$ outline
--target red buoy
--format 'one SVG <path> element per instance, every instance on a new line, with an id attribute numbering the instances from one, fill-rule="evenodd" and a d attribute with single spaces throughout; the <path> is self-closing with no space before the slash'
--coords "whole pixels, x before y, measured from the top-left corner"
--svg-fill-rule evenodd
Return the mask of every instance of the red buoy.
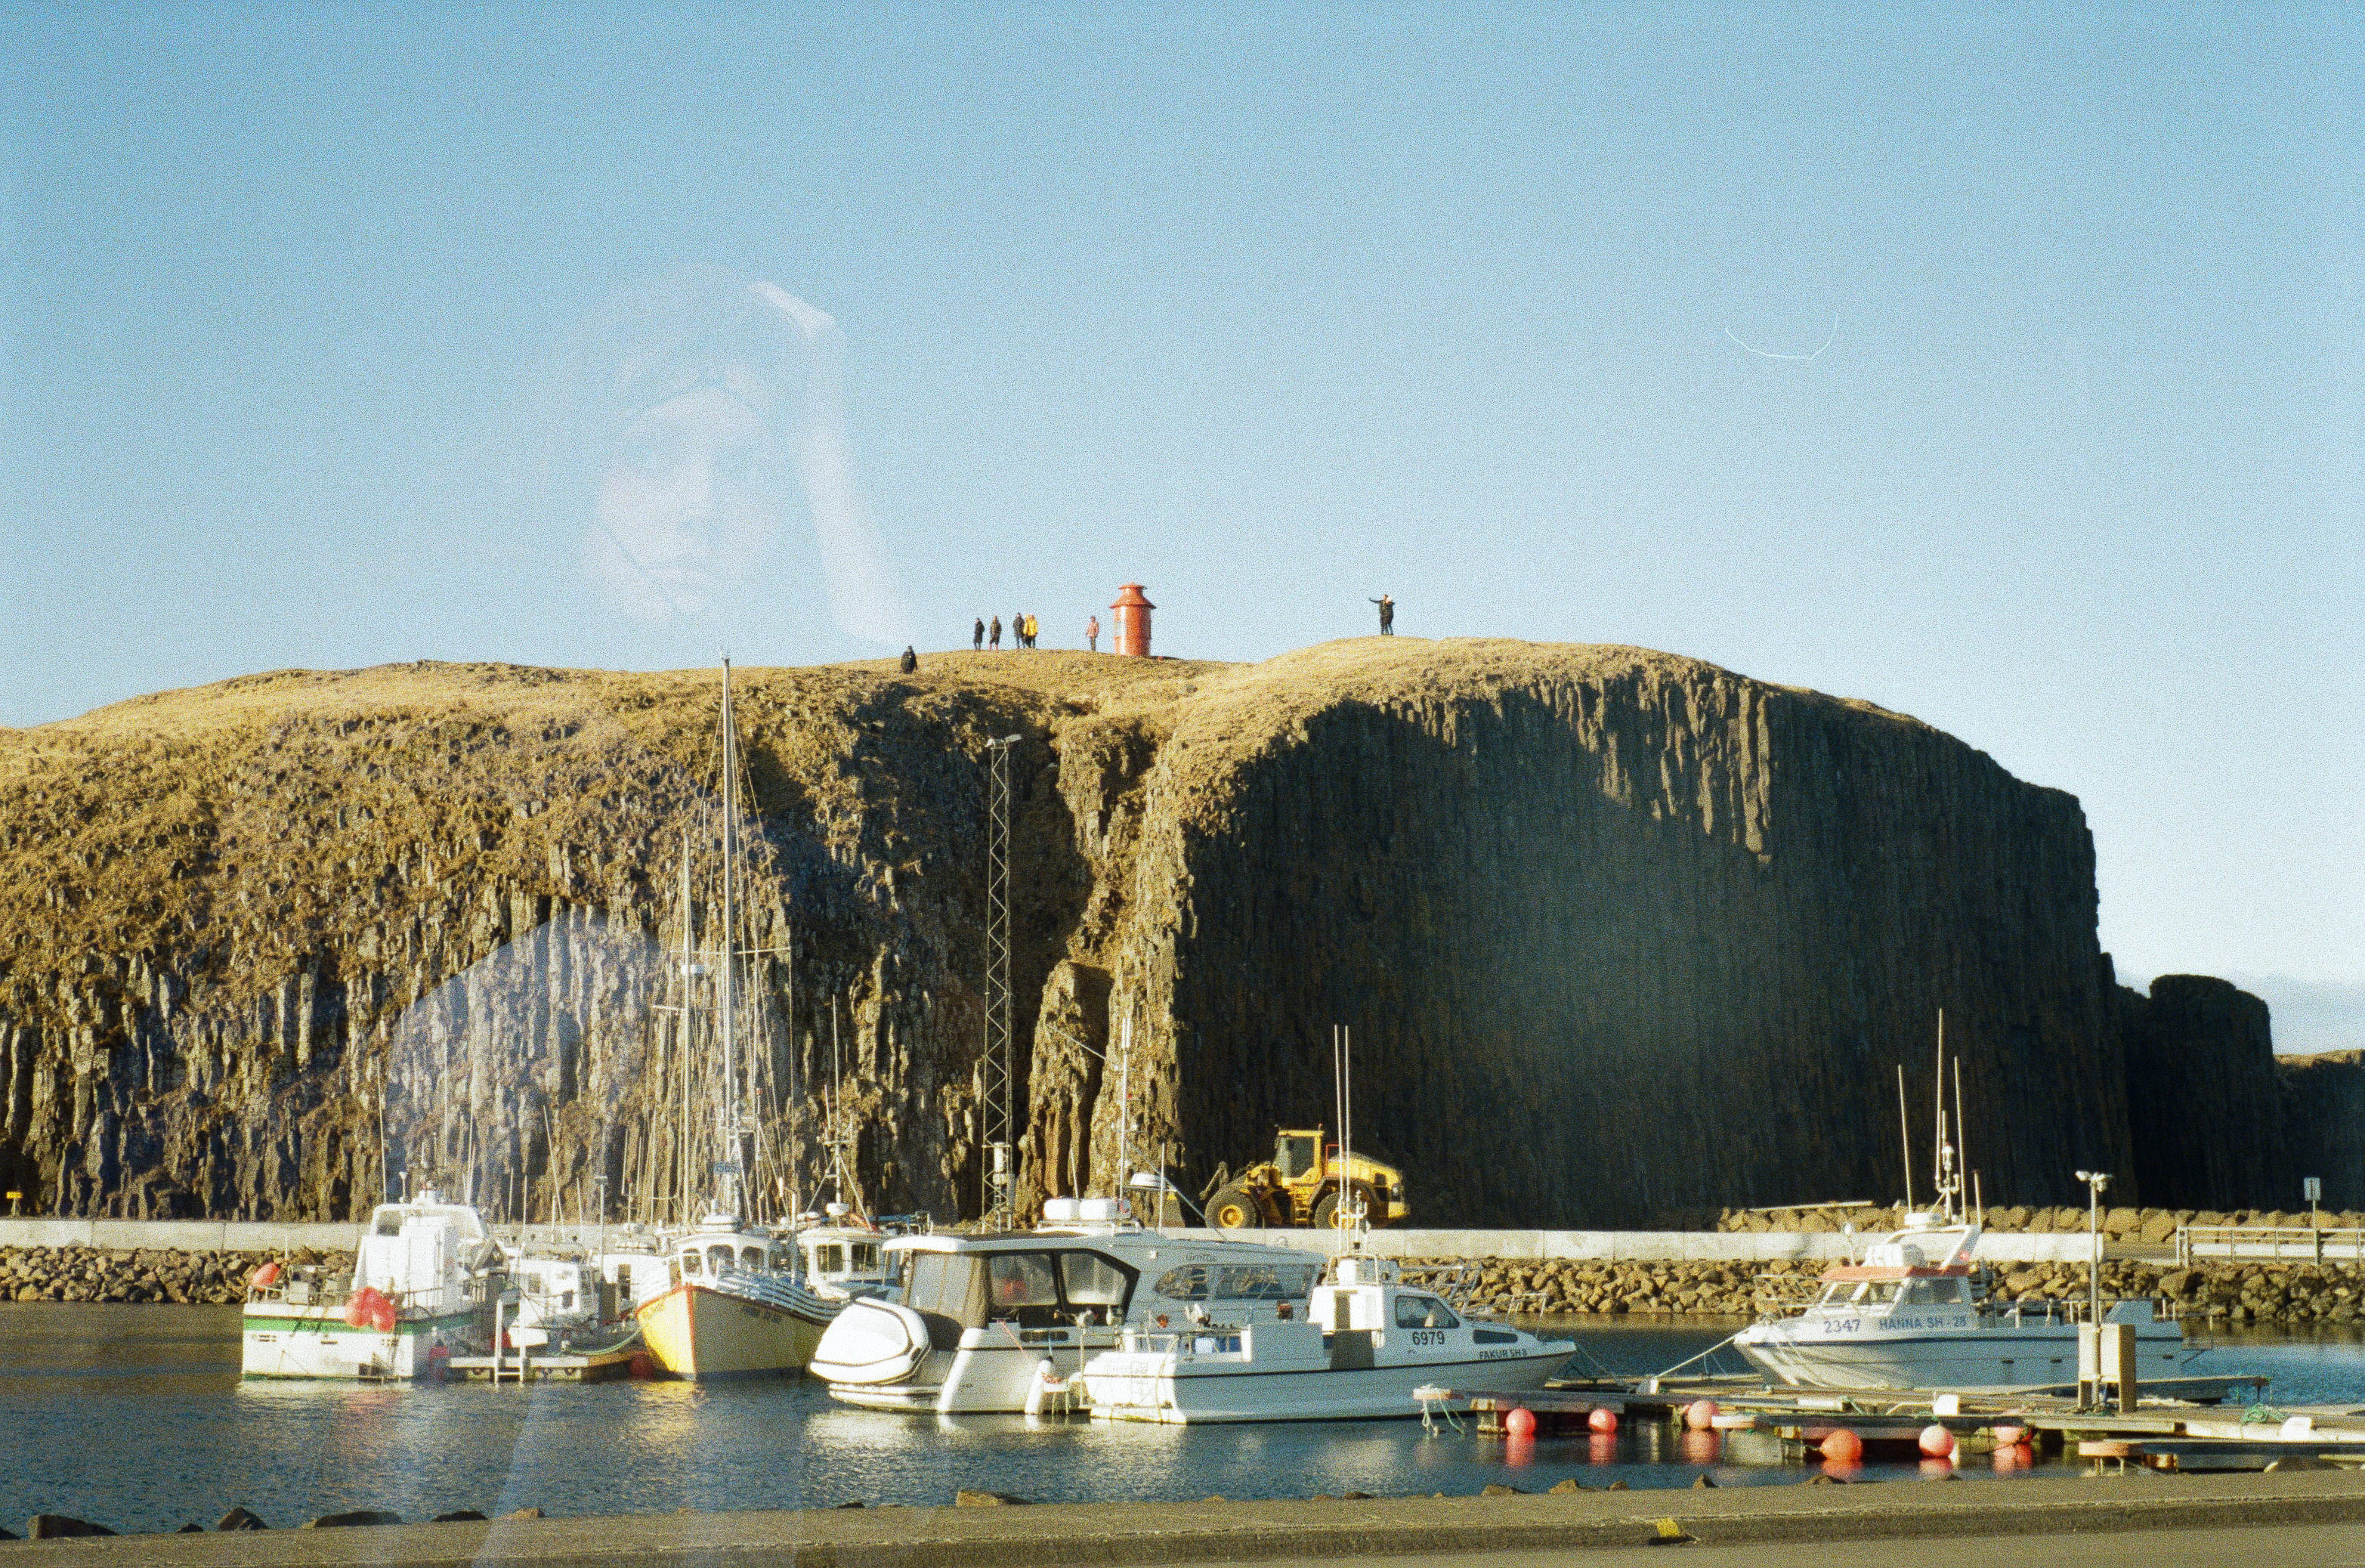
<path id="1" fill-rule="evenodd" d="M 1821 1440 L 1819 1450 L 1827 1461 L 1842 1465 L 1855 1465 L 1861 1462 L 1864 1449 L 1861 1438 L 1851 1429 L 1841 1428 L 1829 1432 Z"/>
<path id="2" fill-rule="evenodd" d="M 1522 1406 L 1514 1408 L 1506 1414 L 1503 1419 L 1503 1429 L 1508 1438 L 1518 1439 L 1532 1438 L 1536 1428 L 1536 1418 L 1532 1412 Z"/>
<path id="3" fill-rule="evenodd" d="M 1953 1433 L 1944 1426 L 1933 1423 L 1924 1428 L 1919 1435 L 1918 1445 L 1922 1454 L 1934 1459 L 1947 1459 L 1952 1457 L 1956 1448 L 1956 1440 Z"/>
<path id="4" fill-rule="evenodd" d="M 1697 1431 L 1709 1428 L 1719 1412 L 1719 1407 L 1712 1399 L 1703 1398 L 1692 1402 L 1684 1411 L 1685 1425 L 1691 1430 Z"/>
<path id="5" fill-rule="evenodd" d="M 1606 1408 L 1595 1408 L 1587 1417 L 1587 1426 L 1592 1432 L 1605 1435 L 1613 1434 L 1618 1430 L 1619 1421 L 1616 1413 Z"/>

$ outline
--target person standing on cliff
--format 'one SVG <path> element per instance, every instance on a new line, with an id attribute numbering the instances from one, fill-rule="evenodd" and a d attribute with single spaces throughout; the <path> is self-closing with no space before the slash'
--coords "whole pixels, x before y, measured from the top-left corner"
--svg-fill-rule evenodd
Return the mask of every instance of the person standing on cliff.
<path id="1" fill-rule="evenodd" d="M 984 621 L 981 618 L 974 621 L 973 628 L 973 651 L 982 651 L 986 630 Z"/>
<path id="2" fill-rule="evenodd" d="M 1010 630 L 1014 650 L 1023 650 L 1026 645 L 1026 618 L 1024 612 L 1014 612 L 1010 622 Z"/>
<path id="3" fill-rule="evenodd" d="M 997 652 L 1000 648 L 1003 631 L 1003 622 L 997 614 L 992 621 L 990 626 L 990 647 Z"/>
<path id="4" fill-rule="evenodd" d="M 1370 601 L 1378 606 L 1380 634 L 1384 636 L 1393 635 L 1393 623 L 1395 606 L 1392 597 L 1384 593 L 1378 598 Z"/>
<path id="5" fill-rule="evenodd" d="M 918 665 L 914 649 L 912 645 L 907 644 L 901 656 L 899 668 L 902 674 L 908 675 L 915 673 Z"/>
<path id="6" fill-rule="evenodd" d="M 1100 630 L 1096 613 L 1089 619 L 1086 631 L 1088 646 L 1088 651 L 1097 652 L 1097 639 Z"/>

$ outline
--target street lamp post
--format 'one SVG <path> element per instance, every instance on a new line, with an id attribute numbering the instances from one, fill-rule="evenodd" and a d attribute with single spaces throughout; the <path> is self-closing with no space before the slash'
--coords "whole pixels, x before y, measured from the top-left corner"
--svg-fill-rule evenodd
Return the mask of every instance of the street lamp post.
<path id="1" fill-rule="evenodd" d="M 2112 1178 L 2106 1173 L 2079 1170 L 2075 1174 L 2090 1188 L 2090 1323 L 2100 1325 L 2100 1272 L 2102 1262 L 2102 1239 L 2099 1226 L 2099 1200 Z"/>

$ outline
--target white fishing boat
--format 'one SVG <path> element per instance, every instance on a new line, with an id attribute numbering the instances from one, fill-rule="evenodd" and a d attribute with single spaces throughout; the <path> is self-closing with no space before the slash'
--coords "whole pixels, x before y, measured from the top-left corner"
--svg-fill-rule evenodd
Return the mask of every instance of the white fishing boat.
<path id="1" fill-rule="evenodd" d="M 243 1306 L 241 1371 L 250 1377 L 410 1379 L 431 1375 L 442 1355 L 475 1348 L 488 1337 L 492 1299 L 489 1284 L 504 1259 L 477 1210 L 428 1189 L 414 1200 L 378 1204 L 363 1228 L 350 1280 L 331 1280 L 315 1268 L 271 1263 L 255 1271 Z"/>
<path id="2" fill-rule="evenodd" d="M 1840 1264 L 1823 1271 L 1817 1298 L 1796 1311 L 1769 1316 L 1733 1337 L 1734 1348 L 1771 1381 L 1791 1387 L 1996 1393 L 2060 1387 L 2079 1381 L 2078 1303 L 2002 1301 L 1980 1294 L 1973 1267 L 1981 1226 L 1916 1215 L 1910 1225 L 1870 1247 L 1863 1262 Z M 2189 1360 L 2180 1323 L 2163 1319 L 2153 1301 L 2140 1298 L 2108 1304 L 2102 1321 L 2134 1326 L 2139 1379 L 2148 1382 L 2177 1378 Z"/>
<path id="3" fill-rule="evenodd" d="M 882 1245 L 900 1279 L 891 1295 L 852 1300 L 824 1335 L 809 1371 L 829 1381 L 834 1399 L 869 1408 L 948 1413 L 1022 1412 L 1043 1362 L 1055 1378 L 1072 1377 L 1091 1356 L 1117 1348 L 1128 1328 L 1165 1329 L 1220 1317 L 1244 1326 L 1300 1319 L 1323 1262 L 1317 1255 L 1270 1244 L 1181 1238 L 1139 1226 L 1121 1200 L 1061 1198 L 1046 1203 L 1044 1223 L 1032 1232 L 978 1235 L 934 1234 L 891 1238 Z"/>
<path id="4" fill-rule="evenodd" d="M 807 1285 L 815 1295 L 842 1305 L 858 1296 L 880 1296 L 892 1291 L 899 1282 L 883 1249 L 885 1242 L 895 1233 L 853 1211 L 846 1203 L 831 1202 L 821 1215 L 801 1215 L 794 1236 Z"/>
<path id="5" fill-rule="evenodd" d="M 2050 1300 L 2003 1301 L 1983 1291 L 1975 1259 L 1983 1226 L 1963 1202 L 1965 1161 L 1956 1148 L 1962 1126 L 1960 1058 L 1954 1058 L 1954 1107 L 1948 1116 L 1945 1014 L 1940 1010 L 1934 1091 L 1934 1209 L 1906 1215 L 1906 1226 L 1869 1247 L 1864 1259 L 1826 1269 L 1811 1301 L 1768 1315 L 1733 1337 L 1732 1347 L 1772 1382 L 1793 1387 L 1993 1393 L 2059 1388 L 2079 1383 L 2078 1306 Z M 2085 1305 L 2084 1320 L 2133 1327 L 2138 1383 L 2177 1378 L 2189 1360 L 2180 1327 L 2148 1298 L 2103 1303 L 2096 1291 Z M 1900 1132 L 1906 1157 L 1907 1209 L 1911 1211 L 1911 1141 L 1902 1067 L 1899 1070 Z M 2100 1237 L 2095 1238 L 2094 1267 L 2101 1264 Z"/>
<path id="6" fill-rule="evenodd" d="M 1402 1417 L 1418 1414 L 1415 1390 L 1439 1384 L 1510 1393 L 1536 1390 L 1575 1353 L 1573 1342 L 1545 1339 L 1502 1323 L 1466 1318 L 1431 1291 L 1402 1282 L 1393 1260 L 1347 1256 L 1337 1260 L 1335 1278 L 1312 1291 L 1310 1320 L 1202 1323 L 1182 1327 L 1127 1327 L 1120 1347 L 1091 1358 L 1080 1377 L 1093 1418 L 1173 1424 Z"/>

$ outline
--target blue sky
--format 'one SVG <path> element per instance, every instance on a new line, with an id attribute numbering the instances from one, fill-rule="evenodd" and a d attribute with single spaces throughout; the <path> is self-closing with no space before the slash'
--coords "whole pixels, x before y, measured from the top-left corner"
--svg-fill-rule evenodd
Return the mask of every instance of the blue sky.
<path id="1" fill-rule="evenodd" d="M 1161 652 L 1249 658 L 1368 629 L 1368 596 L 1392 592 L 1404 633 L 1636 643 L 1913 712 L 2084 802 L 2101 857 L 2102 940 L 2130 979 L 2183 969 L 2240 978 L 2275 1002 L 2282 1046 L 2365 1045 L 2365 27 L 2344 9 L 1614 7 L 901 9 L 0 6 L 0 723 L 34 724 L 140 692 L 263 668 L 443 657 L 629 667 L 818 660 L 965 642 L 971 614 L 1033 610 L 1059 646 L 1129 577 L 1150 585 Z M 683 453 L 736 491 L 749 532 L 712 584 L 651 595 Z M 724 297 L 745 335 L 718 358 L 665 361 L 659 326 Z"/>

